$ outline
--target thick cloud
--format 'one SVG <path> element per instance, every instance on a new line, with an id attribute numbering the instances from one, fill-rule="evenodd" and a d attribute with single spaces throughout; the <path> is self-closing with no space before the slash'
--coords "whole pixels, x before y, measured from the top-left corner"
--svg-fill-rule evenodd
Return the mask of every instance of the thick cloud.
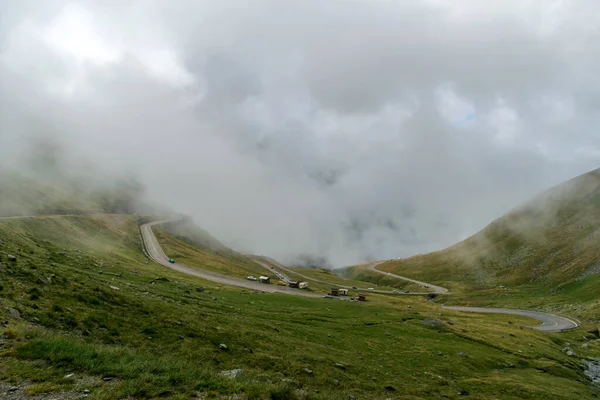
<path id="1" fill-rule="evenodd" d="M 405 256 L 442 247 L 464 238 L 545 187 L 596 167 L 600 158 L 600 142 L 597 128 L 600 81 L 597 75 L 600 4 L 593 1 L 371 1 L 221 1 L 78 1 L 0 1 L 3 13 L 0 23 L 0 152 L 6 164 L 17 165 L 32 141 L 55 136 L 66 147 L 64 164 L 74 166 L 83 160 L 111 173 L 137 173 L 153 198 L 192 215 L 204 228 L 239 250 L 270 254 L 284 261 L 320 256 L 336 267 L 369 259 Z"/>

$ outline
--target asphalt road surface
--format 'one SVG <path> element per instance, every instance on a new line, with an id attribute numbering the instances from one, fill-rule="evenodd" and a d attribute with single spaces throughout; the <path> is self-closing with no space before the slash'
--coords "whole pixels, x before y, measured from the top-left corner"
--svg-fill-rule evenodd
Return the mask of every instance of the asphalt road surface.
<path id="1" fill-rule="evenodd" d="M 171 263 L 160 246 L 152 230 L 153 226 L 163 224 L 174 220 L 164 220 L 145 224 L 140 227 L 143 242 L 148 256 L 156 262 L 168 268 L 185 274 L 202 278 L 213 282 L 266 292 L 283 293 L 307 297 L 322 297 L 321 295 L 315 294 L 292 288 L 270 284 L 263 284 L 258 282 L 245 280 L 190 267 L 176 263 Z M 455 311 L 517 315 L 528 317 L 539 320 L 542 324 L 531 327 L 546 332 L 560 332 L 575 329 L 580 325 L 577 321 L 561 316 L 536 311 L 501 308 L 446 306 L 442 306 L 442 308 Z M 372 271 L 396 278 L 412 282 L 433 289 L 433 291 L 419 294 L 435 293 L 440 294 L 448 294 L 448 289 L 387 272 L 379 271 L 374 267 L 386 261 L 380 261 L 372 264 L 368 267 Z M 309 277 L 287 268 L 276 261 L 267 257 L 253 256 L 254 261 L 266 269 L 271 270 L 269 266 L 256 258 L 262 258 L 271 262 L 277 267 L 285 271 L 299 275 L 308 280 L 320 282 L 339 287 L 345 287 L 325 281 Z M 34 218 L 38 216 L 29 216 L 0 217 L 0 220 L 27 218 Z M 65 214 L 56 216 L 77 216 L 83 214 Z M 379 293 L 394 293 L 387 291 L 367 291 Z M 291 280 L 286 275 L 282 274 L 284 280 Z M 418 294 L 414 291 L 409 294 Z"/>
<path id="2" fill-rule="evenodd" d="M 377 265 L 381 264 L 386 261 L 381 261 L 371 264 L 368 268 L 369 270 L 385 275 L 395 278 L 411 282 L 422 286 L 433 290 L 429 292 L 418 293 L 421 294 L 426 294 L 430 293 L 439 294 L 445 294 L 449 291 L 445 288 L 431 284 L 419 281 L 402 276 L 396 275 L 388 272 L 380 271 L 375 268 Z M 411 293 L 415 294 L 414 292 Z"/>
<path id="3" fill-rule="evenodd" d="M 533 311 L 502 308 L 471 307 L 451 306 L 443 306 L 442 308 L 451 310 L 467 312 L 482 313 L 507 314 L 524 316 L 536 319 L 543 323 L 532 327 L 536 329 L 547 332 L 560 332 L 574 329 L 580 326 L 578 322 L 565 317 L 551 314 Z"/>
<path id="4" fill-rule="evenodd" d="M 341 285 L 302 274 L 285 266 L 284 266 L 275 260 L 269 257 L 253 255 L 249 255 L 254 261 L 260 263 L 263 267 L 271 269 L 265 264 L 259 261 L 262 260 L 269 262 L 275 266 L 279 269 L 285 271 L 289 273 L 298 275 L 306 280 L 325 284 L 329 285 L 333 287 L 341 288 L 352 289 L 352 286 Z M 399 291 L 394 292 L 394 291 L 379 290 L 375 289 L 371 290 L 367 288 L 358 288 L 353 290 L 363 291 L 366 293 L 391 294 L 410 294 L 415 295 L 419 294 L 422 295 L 427 293 L 416 293 L 418 292 L 403 293 Z M 289 280 L 289 278 L 287 275 L 283 274 L 285 278 Z"/>
<path id="5" fill-rule="evenodd" d="M 315 294 L 285 286 L 279 286 L 275 284 L 265 284 L 254 281 L 247 280 L 189 267 L 178 263 L 170 263 L 168 258 L 160 246 L 152 230 L 153 226 L 162 224 L 170 221 L 158 221 L 145 224 L 140 227 L 143 241 L 149 257 L 158 263 L 166 267 L 185 274 L 199 277 L 213 282 L 266 292 L 291 294 L 308 297 L 322 297 L 322 295 Z"/>

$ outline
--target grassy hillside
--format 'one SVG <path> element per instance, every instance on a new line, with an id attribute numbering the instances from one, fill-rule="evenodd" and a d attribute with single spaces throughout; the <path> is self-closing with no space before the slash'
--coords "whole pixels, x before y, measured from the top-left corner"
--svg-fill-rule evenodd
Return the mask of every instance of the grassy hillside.
<path id="1" fill-rule="evenodd" d="M 75 187 L 66 187 L 43 183 L 35 179 L 0 169 L 0 216 L 28 215 L 42 213 L 59 213 L 64 211 L 79 210 L 101 210 L 102 206 L 101 201 L 93 199 Z"/>
<path id="2" fill-rule="evenodd" d="M 597 341 L 586 341 L 582 332 L 550 335 L 519 327 L 531 320 L 497 315 L 486 316 L 446 312 L 440 315 L 437 306 L 421 298 L 397 299 L 374 295 L 367 304 L 321 299 L 310 299 L 278 294 L 261 294 L 241 289 L 220 287 L 146 261 L 141 250 L 138 226 L 135 217 L 119 215 L 98 216 L 56 217 L 0 221 L 0 305 L 3 313 L 0 381 L 19 387 L 16 392 L 37 395 L 52 393 L 61 398 L 77 398 L 87 391 L 89 399 L 211 398 L 216 399 L 344 399 L 428 398 L 558 398 L 573 399 L 592 398 L 593 392 L 582 374 L 579 357 L 567 357 L 561 350 L 568 340 L 580 356 L 597 356 L 600 350 Z M 244 372 L 235 379 L 219 373 L 240 367 Z M 442 328 L 426 325 L 426 318 L 435 318 L 446 324 Z M 8 254 L 15 255 L 16 261 L 8 260 Z"/>
<path id="3" fill-rule="evenodd" d="M 388 262 L 381 264 L 378 269 L 448 286 L 455 292 L 468 291 L 481 298 L 511 297 L 511 293 L 522 300 L 533 296 L 556 297 L 556 302 L 561 303 L 594 301 L 600 297 L 594 288 L 600 287 L 600 245 L 600 170 L 595 170 L 564 183 L 547 191 L 492 223 L 475 235 L 449 248 L 436 252 Z M 359 276 L 365 267 L 356 267 L 348 272 L 354 276 Z M 503 286 L 509 289 L 493 291 L 494 296 L 490 297 L 486 290 Z M 532 305 L 543 304 L 532 299 Z"/>
<path id="4" fill-rule="evenodd" d="M 169 212 L 165 207 L 147 204 L 144 199 L 144 188 L 134 179 L 124 179 L 109 183 L 102 183 L 95 177 L 73 177 L 65 176 L 48 180 L 38 177 L 31 173 L 10 171 L 0 167 L 0 216 L 37 215 L 80 213 L 95 211 L 115 213 L 163 214 Z"/>
<path id="5" fill-rule="evenodd" d="M 236 277 L 245 278 L 250 275 L 257 276 L 264 275 L 268 272 L 249 258 L 241 254 L 235 252 L 221 244 L 202 230 L 193 226 L 189 223 L 183 223 L 183 227 L 178 227 L 178 223 L 157 226 L 153 230 L 166 255 L 170 258 L 176 259 L 178 263 Z M 270 274 L 274 280 L 276 275 Z"/>

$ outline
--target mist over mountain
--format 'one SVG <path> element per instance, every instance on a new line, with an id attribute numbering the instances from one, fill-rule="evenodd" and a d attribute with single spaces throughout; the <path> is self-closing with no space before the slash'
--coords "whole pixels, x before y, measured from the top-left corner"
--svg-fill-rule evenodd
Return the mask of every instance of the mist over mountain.
<path id="1" fill-rule="evenodd" d="M 491 1 L 320 2 L 311 0 L 295 3 L 267 0 L 255 2 L 161 1 L 0 1 L 3 13 L 0 23 L 0 163 L 2 173 L 19 173 L 50 184 L 81 182 L 82 187 L 132 185 L 144 200 L 162 204 L 188 215 L 214 237 L 235 250 L 265 254 L 290 264 L 344 266 L 367 260 L 402 257 L 439 249 L 468 237 L 541 190 L 597 167 L 600 157 L 600 139 L 596 132 L 600 83 L 596 77 L 600 61 L 597 53 L 599 4 L 595 2 Z"/>

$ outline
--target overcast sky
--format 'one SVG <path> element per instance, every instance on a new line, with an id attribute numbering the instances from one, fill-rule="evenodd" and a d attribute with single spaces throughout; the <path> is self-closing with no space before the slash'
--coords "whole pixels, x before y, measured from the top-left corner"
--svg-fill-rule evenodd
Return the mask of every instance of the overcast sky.
<path id="1" fill-rule="evenodd" d="M 0 154 L 5 163 L 14 165 L 26 152 L 32 137 L 57 137 L 73 157 L 102 165 L 104 170 L 133 172 L 147 185 L 149 196 L 193 217 L 199 225 L 238 250 L 269 254 L 287 263 L 305 255 L 324 258 L 335 267 L 369 260 L 405 256 L 441 248 L 465 238 L 544 188 L 597 167 L 600 160 L 600 45 L 600 3 L 595 0 L 458 0 L 254 1 L 144 0 L 124 1 L 0 0 Z"/>

